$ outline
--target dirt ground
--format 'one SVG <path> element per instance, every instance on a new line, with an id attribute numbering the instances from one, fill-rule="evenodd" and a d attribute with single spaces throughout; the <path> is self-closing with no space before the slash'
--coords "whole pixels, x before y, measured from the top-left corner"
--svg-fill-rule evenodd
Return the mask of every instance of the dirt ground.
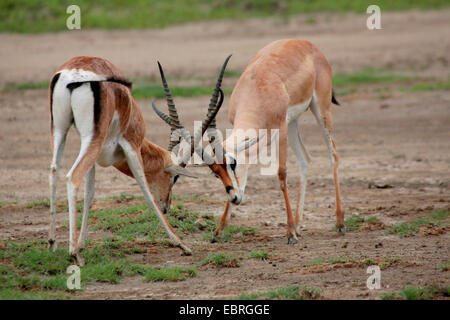
<path id="1" fill-rule="evenodd" d="M 286 243 L 284 202 L 276 176 L 261 176 L 257 166 L 251 167 L 246 192 L 246 201 L 233 209 L 232 224 L 255 227 L 260 233 L 243 241 L 212 244 L 195 235 L 188 236 L 183 240 L 195 251 L 192 257 L 181 256 L 177 248 L 157 247 L 140 257 L 144 263 L 155 265 L 195 265 L 214 252 L 233 253 L 243 257 L 255 249 L 266 249 L 272 256 L 266 260 L 244 259 L 239 268 L 201 268 L 197 276 L 176 283 L 146 283 L 134 278 L 123 280 L 119 285 L 93 283 L 77 296 L 90 299 L 212 299 L 236 297 L 243 292 L 252 293 L 292 285 L 321 288 L 323 298 L 344 299 L 361 299 L 378 298 L 381 294 L 400 291 L 405 286 L 429 286 L 444 287 L 450 285 L 450 274 L 439 267 L 449 263 L 449 232 L 432 236 L 417 235 L 406 238 L 386 234 L 384 230 L 352 232 L 340 237 L 331 229 L 334 224 L 334 192 L 331 172 L 325 145 L 312 115 L 308 112 L 300 119 L 300 130 L 308 150 L 313 157 L 308 174 L 304 227 L 299 243 L 290 247 Z M 0 34 L 0 84 L 47 80 L 60 64 L 75 55 L 96 55 L 108 58 L 130 77 L 156 76 L 155 59 L 161 60 L 172 77 L 215 74 L 227 53 L 234 53 L 229 68 L 241 71 L 255 52 L 269 42 L 282 38 L 303 38 L 314 42 L 329 59 L 334 72 L 342 73 L 367 67 L 388 68 L 406 73 L 420 70 L 421 76 L 447 79 L 449 75 L 450 27 L 450 10 L 426 12 L 388 13 L 382 15 L 382 30 L 368 31 L 365 26 L 365 16 L 320 14 L 315 24 L 307 23 L 304 16 L 294 17 L 286 25 L 277 20 L 222 21 L 191 24 L 161 30 L 129 31 L 89 31 L 36 35 Z M 340 97 L 341 106 L 333 106 L 334 134 L 340 157 L 340 175 L 342 199 L 346 215 L 376 216 L 388 227 L 428 215 L 435 209 L 450 208 L 450 108 L 449 91 L 429 91 L 413 93 L 395 91 L 390 97 L 382 100 L 369 92 Z M 50 160 L 47 90 L 22 91 L 0 91 L 0 201 L 22 203 L 48 197 L 48 169 Z M 22 206 L 7 205 L 0 208 L 0 240 L 47 239 L 48 209 L 27 209 Z M 222 185 L 206 168 L 192 168 L 201 179 L 181 179 L 174 188 L 174 195 L 195 195 L 214 200 L 207 203 L 185 202 L 190 209 L 221 216 L 226 198 Z M 367 268 L 356 264 L 329 270 L 306 270 L 301 266 L 315 260 L 343 256 L 374 259 L 397 258 L 399 262 L 381 271 L 381 289 L 369 291 L 366 286 Z M 101 198 L 122 193 L 140 194 L 137 184 L 114 169 L 99 168 L 96 173 L 96 197 Z M 168 130 L 152 111 L 149 100 L 138 101 L 147 122 L 147 138 L 163 146 L 168 144 Z M 189 127 L 204 116 L 209 98 L 175 98 L 181 117 Z M 68 171 L 79 150 L 79 138 L 72 128 L 64 156 L 58 189 L 58 199 L 65 199 L 64 174 Z M 288 180 L 292 200 L 296 198 L 298 169 L 294 155 L 290 152 Z M 227 118 L 228 95 L 217 122 L 220 128 L 231 128 Z M 68 230 L 59 227 L 57 234 L 61 246 L 67 245 Z M 57 214 L 60 226 L 68 218 L 66 212 Z M 232 88 L 238 79 L 226 79 L 225 87 Z"/>

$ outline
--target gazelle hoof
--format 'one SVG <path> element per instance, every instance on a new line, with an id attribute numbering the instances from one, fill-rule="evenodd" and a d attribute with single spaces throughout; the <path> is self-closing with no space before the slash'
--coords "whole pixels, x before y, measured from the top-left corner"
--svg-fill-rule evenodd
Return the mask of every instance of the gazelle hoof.
<path id="1" fill-rule="evenodd" d="M 56 251 L 57 247 L 57 245 L 56 240 L 52 239 L 49 239 L 48 242 L 48 249 L 52 251 Z"/>
<path id="2" fill-rule="evenodd" d="M 179 245 L 182 250 L 182 255 L 186 256 L 190 256 L 192 255 L 192 251 L 186 246 L 182 244 Z"/>
<path id="3" fill-rule="evenodd" d="M 344 226 L 339 227 L 335 228 L 337 229 L 337 233 L 340 235 L 345 235 L 346 231 L 346 227 Z"/>
<path id="4" fill-rule="evenodd" d="M 83 267 L 85 264 L 84 258 L 81 256 L 79 252 L 74 252 L 76 253 L 71 253 L 72 256 L 78 266 Z"/>
<path id="5" fill-rule="evenodd" d="M 298 241 L 298 239 L 294 237 L 289 237 L 288 240 L 288 244 L 291 245 L 296 244 Z"/>

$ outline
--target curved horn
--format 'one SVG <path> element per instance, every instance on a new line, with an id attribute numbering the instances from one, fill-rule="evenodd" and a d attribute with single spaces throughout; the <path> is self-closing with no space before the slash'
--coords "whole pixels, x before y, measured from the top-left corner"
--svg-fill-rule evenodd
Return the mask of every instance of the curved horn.
<path id="1" fill-rule="evenodd" d="M 191 155 L 196 151 L 196 146 L 200 141 L 208 128 L 216 128 L 216 123 L 215 118 L 223 103 L 224 98 L 224 94 L 221 88 L 221 86 L 226 67 L 232 55 L 231 53 L 225 60 L 222 67 L 218 78 L 209 104 L 207 116 L 203 122 L 202 121 L 202 126 L 201 135 L 197 134 L 195 135 L 195 139 L 192 140 L 191 147 Z M 198 148 L 198 151 L 202 151 L 202 148 Z"/>
<path id="2" fill-rule="evenodd" d="M 172 137 L 175 130 L 184 128 L 179 119 L 175 104 L 166 79 L 164 73 L 162 66 L 158 60 L 158 66 L 167 102 L 169 111 L 169 115 L 164 113 L 157 108 L 152 100 L 152 106 L 154 110 L 160 118 L 170 125 L 171 129 L 171 133 L 169 145 L 168 150 L 170 152 L 177 145 L 179 141 L 173 141 Z"/>
<path id="3" fill-rule="evenodd" d="M 152 99 L 152 105 L 153 109 L 158 116 L 169 125 L 171 125 L 171 121 L 169 116 L 163 112 L 158 109 L 155 104 L 155 99 Z"/>
<path id="4" fill-rule="evenodd" d="M 227 65 L 232 55 L 231 53 L 226 59 L 222 67 L 218 78 L 216 84 L 215 88 L 211 97 L 208 109 L 208 113 L 207 114 L 208 116 L 213 113 L 215 109 L 220 108 L 220 107 L 222 103 L 217 104 L 219 92 L 220 93 L 222 94 L 221 98 L 223 102 L 223 92 L 220 90 L 224 73 Z M 215 118 L 213 118 L 210 123 L 209 127 L 213 128 L 217 127 L 216 126 Z"/>
<path id="5" fill-rule="evenodd" d="M 166 80 L 163 69 L 159 61 L 157 61 L 160 73 L 161 78 L 163 85 L 169 110 L 169 114 L 171 121 L 171 125 L 172 127 L 181 128 L 183 127 L 180 122 L 179 120 L 177 111 L 174 103 L 173 98 Z"/>

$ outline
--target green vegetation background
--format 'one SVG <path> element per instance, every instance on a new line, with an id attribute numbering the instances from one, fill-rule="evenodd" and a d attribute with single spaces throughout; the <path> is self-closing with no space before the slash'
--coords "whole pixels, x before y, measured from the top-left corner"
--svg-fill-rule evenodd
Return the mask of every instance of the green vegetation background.
<path id="1" fill-rule="evenodd" d="M 449 0 L 346 0 L 198 0 L 100 0 L 96 1 L 86 0 L 0 0 L 0 32 L 40 33 L 66 30 L 66 19 L 70 16 L 66 12 L 67 7 L 72 4 L 77 4 L 81 9 L 81 29 L 99 28 L 104 29 L 127 29 L 160 28 L 171 25 L 194 21 L 222 19 L 243 19 L 251 17 L 259 17 L 276 16 L 287 21 L 290 15 L 302 13 L 311 13 L 324 11 L 344 13 L 349 12 L 365 13 L 367 8 L 371 4 L 378 4 L 383 11 L 420 9 L 418 10 L 438 9 L 450 6 Z"/>

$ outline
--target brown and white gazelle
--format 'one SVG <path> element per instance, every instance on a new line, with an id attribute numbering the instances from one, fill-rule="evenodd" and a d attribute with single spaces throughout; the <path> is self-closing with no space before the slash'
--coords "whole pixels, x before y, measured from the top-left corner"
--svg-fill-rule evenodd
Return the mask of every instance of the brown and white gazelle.
<path id="1" fill-rule="evenodd" d="M 51 130 L 51 142 L 53 153 L 50 171 L 50 207 L 51 219 L 49 235 L 49 245 L 53 250 L 56 246 L 55 232 L 56 198 L 56 186 L 59 167 L 64 148 L 68 129 L 74 124 L 81 137 L 81 145 L 79 155 L 67 175 L 67 188 L 69 208 L 69 253 L 76 257 L 79 263 L 84 264 L 78 250 L 85 246 L 88 214 L 94 195 L 94 185 L 95 163 L 103 167 L 113 166 L 124 174 L 135 178 L 144 195 L 145 199 L 156 214 L 172 241 L 183 250 L 184 254 L 191 254 L 191 250 L 184 245 L 163 214 L 170 208 L 171 190 L 179 175 L 193 176 L 178 163 L 174 163 L 171 153 L 172 145 L 166 150 L 152 143 L 145 138 L 145 122 L 141 111 L 131 94 L 131 83 L 126 80 L 122 72 L 109 61 L 103 58 L 82 56 L 73 58 L 61 66 L 52 77 L 49 91 Z M 85 195 L 81 232 L 77 242 L 76 217 L 76 195 L 82 179 L 86 174 Z M 178 116 L 174 105 L 169 107 L 170 113 L 169 122 L 173 130 L 179 123 Z M 212 120 L 213 116 L 204 120 L 206 128 Z"/>
<path id="2" fill-rule="evenodd" d="M 268 45 L 262 49 L 254 56 L 236 84 L 230 99 L 228 117 L 230 122 L 234 125 L 232 133 L 224 143 L 224 155 L 223 164 L 229 175 L 233 177 L 239 185 L 236 198 L 232 203 L 239 204 L 243 199 L 247 178 L 248 164 L 236 162 L 237 155 L 234 140 L 240 130 L 257 129 L 279 129 L 278 177 L 285 201 L 287 217 L 287 229 L 288 243 L 292 244 L 298 241 L 297 237 L 300 233 L 300 223 L 302 219 L 307 181 L 307 171 L 310 158 L 304 146 L 299 133 L 298 124 L 298 117 L 309 109 L 314 115 L 321 129 L 328 148 L 334 179 L 336 199 L 336 225 L 338 233 L 345 233 L 344 214 L 341 204 L 338 176 L 338 156 L 335 144 L 332 137 L 332 123 L 331 102 L 338 104 L 332 90 L 332 77 L 331 68 L 325 56 L 313 45 L 309 42 L 304 40 L 279 40 Z M 299 186 L 295 219 L 292 213 L 287 184 L 287 144 L 291 146 L 297 158 L 300 167 Z M 229 200 L 214 235 L 218 236 L 225 226 L 230 206 Z"/>

